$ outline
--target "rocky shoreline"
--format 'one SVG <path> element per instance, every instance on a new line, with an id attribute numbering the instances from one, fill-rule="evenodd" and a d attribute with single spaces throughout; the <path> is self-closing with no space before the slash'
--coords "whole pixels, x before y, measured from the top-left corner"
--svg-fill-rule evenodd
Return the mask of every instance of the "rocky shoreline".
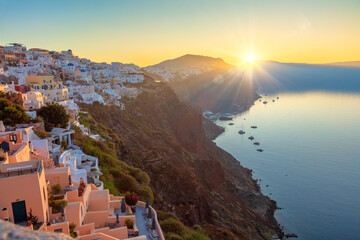
<path id="1" fill-rule="evenodd" d="M 211 133 L 207 133 L 208 130 L 209 132 L 209 127 L 204 127 L 204 130 L 207 136 L 211 136 L 210 140 L 214 140 L 224 132 L 225 130 L 224 128 L 220 126 L 215 123 L 217 118 L 218 119 L 224 121 L 231 121 L 234 114 L 235 115 L 240 114 L 247 111 L 252 107 L 250 106 L 244 106 L 241 111 L 234 113 L 219 113 L 214 115 L 217 117 L 211 120 L 209 119 L 205 119 L 215 125 L 211 128 Z M 274 215 L 276 210 L 282 209 L 278 207 L 276 201 L 271 199 L 268 197 L 270 201 L 266 213 L 267 217 L 276 228 L 277 235 L 272 236 L 275 238 L 278 237 L 278 239 L 284 239 L 293 237 L 297 237 L 297 235 L 295 234 L 289 234 L 285 233 L 283 228 L 278 222 Z M 261 191 L 259 185 L 257 181 L 253 179 L 254 183 L 258 186 L 258 190 Z M 231 119 L 226 119 L 224 120 L 220 119 L 222 115 L 225 118 L 231 118 Z M 258 96 L 254 101 L 254 102 L 262 97 L 258 95 Z M 214 128 L 218 128 L 217 132 L 216 130 L 215 132 Z M 251 173 L 252 176 L 252 170 L 248 169 Z M 238 161 L 235 157 L 234 158 Z M 209 125 L 209 123 L 206 124 Z"/>

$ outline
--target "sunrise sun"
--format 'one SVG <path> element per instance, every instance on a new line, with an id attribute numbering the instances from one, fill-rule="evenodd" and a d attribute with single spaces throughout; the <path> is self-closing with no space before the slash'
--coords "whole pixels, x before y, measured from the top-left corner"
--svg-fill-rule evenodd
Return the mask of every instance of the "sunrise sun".
<path id="1" fill-rule="evenodd" d="M 246 62 L 247 63 L 253 63 L 256 59 L 257 58 L 253 55 L 249 55 L 248 57 L 247 55 Z"/>

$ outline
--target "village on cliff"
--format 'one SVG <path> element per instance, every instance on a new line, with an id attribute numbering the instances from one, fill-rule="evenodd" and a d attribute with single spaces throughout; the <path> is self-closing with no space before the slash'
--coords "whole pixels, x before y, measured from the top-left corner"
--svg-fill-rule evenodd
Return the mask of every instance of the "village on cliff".
<path id="1" fill-rule="evenodd" d="M 0 121 L 0 219 L 14 223 L 35 231 L 55 232 L 85 240 L 96 239 L 165 239 L 157 219 L 156 211 L 150 206 L 148 201 L 138 201 L 138 195 L 128 192 L 125 196 L 113 196 L 99 178 L 102 174 L 96 157 L 85 154 L 80 147 L 75 145 L 75 133 L 74 126 L 81 130 L 81 133 L 99 141 L 103 140 L 98 134 L 92 134 L 91 130 L 79 122 L 79 115 L 84 114 L 79 107 L 79 103 L 92 104 L 96 102 L 105 105 L 118 105 L 123 111 L 126 107 L 121 99 L 125 98 L 129 101 L 136 98 L 142 89 L 136 86 L 146 80 L 142 69 L 133 64 L 111 63 L 97 63 L 74 55 L 71 50 L 59 52 L 36 48 L 28 49 L 22 44 L 13 43 L 0 47 L 0 108 L 3 121 Z M 47 107 L 60 108 L 66 111 L 69 120 L 62 126 L 44 126 L 44 121 L 37 121 L 39 110 Z M 14 122 L 20 111 L 25 112 L 29 123 Z M 18 112 L 16 103 L 21 103 L 22 108 Z"/>

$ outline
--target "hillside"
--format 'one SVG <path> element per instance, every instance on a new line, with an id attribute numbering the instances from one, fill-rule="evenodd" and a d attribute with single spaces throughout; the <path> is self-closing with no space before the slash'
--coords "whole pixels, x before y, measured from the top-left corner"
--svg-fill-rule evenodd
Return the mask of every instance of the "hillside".
<path id="1" fill-rule="evenodd" d="M 109 128 L 111 132 L 121 138 L 121 143 L 115 145 L 116 153 L 119 159 L 146 172 L 150 178 L 150 186 L 154 195 L 154 206 L 160 210 L 174 213 L 183 223 L 196 229 L 199 224 L 209 234 L 212 239 L 270 239 L 278 226 L 273 216 L 276 206 L 275 202 L 261 194 L 259 187 L 252 178 L 251 171 L 242 167 L 237 160 L 207 139 L 203 130 L 201 115 L 194 109 L 179 101 L 175 94 L 166 84 L 147 81 L 145 91 L 135 100 L 126 103 L 126 110 L 122 112 L 118 106 L 103 106 L 99 104 L 87 105 L 82 103 L 81 108 L 89 113 L 94 120 Z"/>

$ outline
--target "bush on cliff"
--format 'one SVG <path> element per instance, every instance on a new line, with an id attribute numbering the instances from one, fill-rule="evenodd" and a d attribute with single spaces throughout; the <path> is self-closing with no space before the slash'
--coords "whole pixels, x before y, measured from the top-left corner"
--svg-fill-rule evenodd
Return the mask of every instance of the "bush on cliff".
<path id="1" fill-rule="evenodd" d="M 37 111 L 37 115 L 41 117 L 44 121 L 45 126 L 45 130 L 49 132 L 51 131 L 53 127 L 66 128 L 68 125 L 69 120 L 69 116 L 66 111 L 64 107 L 65 106 L 60 105 L 57 103 L 49 103 L 45 106 L 44 106 L 38 110 Z"/>
<path id="2" fill-rule="evenodd" d="M 167 240 L 171 239 L 178 240 L 176 239 L 191 240 L 209 240 L 209 239 L 201 228 L 201 227 L 197 226 L 195 231 L 192 229 L 186 226 L 182 223 L 179 220 L 174 214 L 160 211 L 157 211 L 158 219 L 161 227 L 166 237 Z"/>
<path id="3" fill-rule="evenodd" d="M 103 175 L 100 179 L 104 182 L 104 187 L 108 189 L 113 194 L 117 195 L 124 194 L 128 191 L 138 192 L 140 200 L 146 201 L 145 200 L 148 196 L 151 203 L 153 200 L 153 194 L 149 186 L 150 180 L 149 176 L 139 168 L 132 167 L 117 158 L 115 147 L 121 144 L 121 140 L 117 135 L 112 133 L 109 129 L 96 123 L 90 116 L 82 114 L 81 117 L 83 123 L 87 123 L 87 126 L 95 130 L 101 129 L 104 139 L 107 139 L 106 142 L 95 140 L 85 135 L 82 135 L 81 129 L 75 126 L 72 127 L 75 131 L 76 144 L 80 146 L 85 153 L 97 157 L 99 160 L 99 165 L 102 170 Z"/>

